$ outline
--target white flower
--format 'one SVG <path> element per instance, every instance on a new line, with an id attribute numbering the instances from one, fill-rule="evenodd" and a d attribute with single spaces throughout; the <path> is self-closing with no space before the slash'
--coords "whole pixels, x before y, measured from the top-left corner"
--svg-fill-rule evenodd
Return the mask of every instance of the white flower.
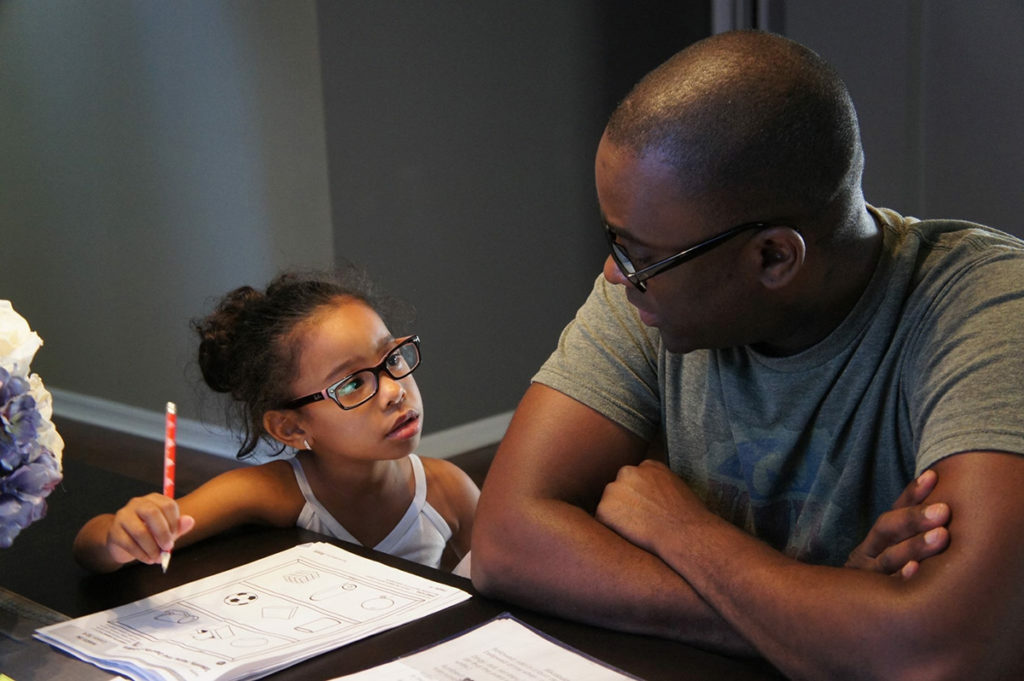
<path id="1" fill-rule="evenodd" d="M 35 401 L 37 409 L 43 420 L 37 431 L 37 442 L 51 452 L 56 460 L 59 468 L 62 461 L 62 453 L 64 446 L 64 442 L 52 422 L 52 396 L 44 387 L 42 380 L 38 374 L 33 373 L 29 377 L 29 392 Z"/>
<path id="2" fill-rule="evenodd" d="M 42 344 L 42 340 L 36 333 L 32 331 L 27 321 L 13 309 L 12 304 L 7 300 L 0 300 L 0 363 L 11 375 L 26 378 L 30 364 L 36 352 Z"/>

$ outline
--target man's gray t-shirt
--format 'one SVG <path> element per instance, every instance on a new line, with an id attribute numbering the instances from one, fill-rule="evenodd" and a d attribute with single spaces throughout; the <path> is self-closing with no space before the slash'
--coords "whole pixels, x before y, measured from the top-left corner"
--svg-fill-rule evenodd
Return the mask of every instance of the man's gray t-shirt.
<path id="1" fill-rule="evenodd" d="M 818 344 L 794 356 L 769 357 L 746 347 L 675 354 L 664 350 L 657 329 L 644 326 L 622 290 L 599 277 L 588 300 L 562 334 L 558 347 L 533 379 L 591 407 L 649 442 L 663 438 L 670 464 L 714 512 L 793 557 L 811 563 L 841 565 L 881 513 L 887 510 L 913 477 L 946 456 L 968 451 L 1024 452 L 1024 243 L 1001 232 L 961 221 L 917 221 L 884 209 L 871 209 L 884 231 L 884 249 L 869 285 L 843 323 Z"/>

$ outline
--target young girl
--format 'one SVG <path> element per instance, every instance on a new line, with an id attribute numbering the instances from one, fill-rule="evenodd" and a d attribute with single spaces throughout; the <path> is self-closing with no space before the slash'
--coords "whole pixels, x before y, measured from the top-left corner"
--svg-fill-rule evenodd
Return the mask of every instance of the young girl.
<path id="1" fill-rule="evenodd" d="M 431 566 L 450 569 L 468 553 L 478 488 L 460 468 L 445 460 L 417 457 L 414 453 L 422 432 L 423 406 L 413 372 L 420 363 L 418 336 L 393 337 L 374 307 L 364 286 L 286 274 L 273 281 L 264 293 L 244 286 L 228 294 L 211 315 L 193 325 L 200 335 L 199 362 L 205 382 L 215 391 L 229 393 L 241 414 L 244 439 L 238 458 L 249 456 L 263 438 L 277 441 L 279 453 L 289 447 L 298 450 L 295 457 L 232 470 L 218 476 L 176 501 L 157 493 L 133 499 L 116 513 L 97 516 L 83 526 L 74 543 L 74 555 L 81 565 L 95 571 L 111 571 L 132 560 L 153 564 L 166 552 L 246 523 L 307 528 Z"/>

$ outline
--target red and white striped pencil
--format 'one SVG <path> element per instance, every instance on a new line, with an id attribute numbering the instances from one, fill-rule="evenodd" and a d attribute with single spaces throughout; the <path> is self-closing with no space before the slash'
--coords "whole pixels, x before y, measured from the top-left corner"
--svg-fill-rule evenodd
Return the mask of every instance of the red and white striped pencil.
<path id="1" fill-rule="evenodd" d="M 176 437 L 176 404 L 169 401 L 166 406 L 165 419 L 164 459 L 163 474 L 163 494 L 173 499 L 175 492 Z M 166 573 L 170 560 L 171 555 L 169 551 L 161 551 L 161 566 L 164 573 Z"/>

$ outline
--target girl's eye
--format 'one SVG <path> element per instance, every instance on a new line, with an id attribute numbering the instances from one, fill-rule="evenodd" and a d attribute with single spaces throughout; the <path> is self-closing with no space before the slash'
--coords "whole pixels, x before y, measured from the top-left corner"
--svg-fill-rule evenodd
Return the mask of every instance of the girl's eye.
<path id="1" fill-rule="evenodd" d="M 364 385 L 365 381 L 361 376 L 357 375 L 346 381 L 338 386 L 334 392 L 338 395 L 348 395 L 359 391 Z"/>

